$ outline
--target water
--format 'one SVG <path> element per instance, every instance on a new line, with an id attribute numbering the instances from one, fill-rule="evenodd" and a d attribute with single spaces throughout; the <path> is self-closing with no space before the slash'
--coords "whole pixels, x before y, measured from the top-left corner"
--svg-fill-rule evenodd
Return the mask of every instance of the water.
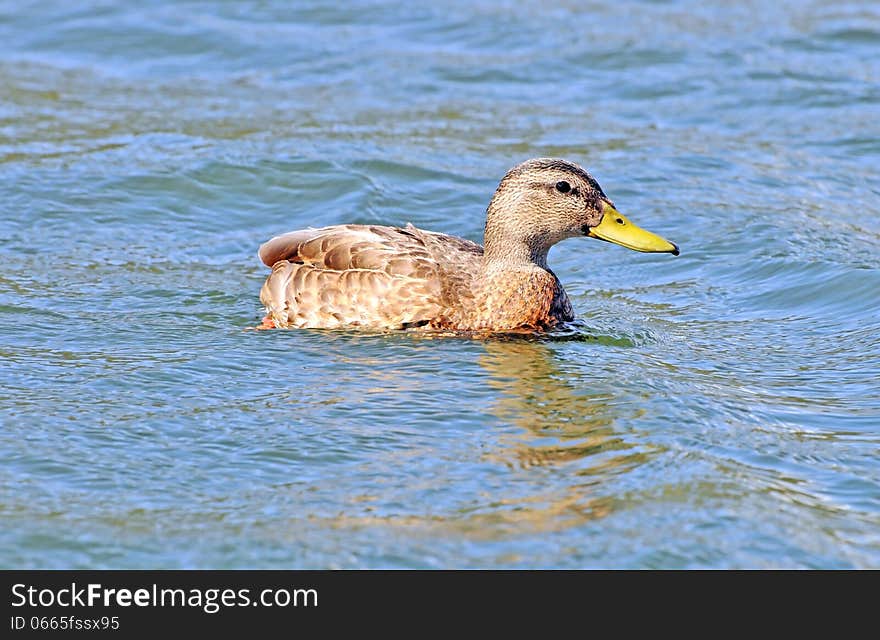
<path id="1" fill-rule="evenodd" d="M 577 2 L 316 3 L 254 2 L 0 2 L 0 567 L 486 567 L 880 567 L 880 15 L 873 2 Z M 248 331 L 262 316 L 257 294 L 267 271 L 255 256 L 259 244 L 280 231 L 345 222 L 413 224 L 480 240 L 486 203 L 504 171 L 525 158 L 561 156 L 588 166 L 624 214 L 681 245 L 682 256 L 644 255 L 588 239 L 566 241 L 551 251 L 550 262 L 568 290 L 581 323 L 566 340 L 476 340 L 316 331 Z"/>

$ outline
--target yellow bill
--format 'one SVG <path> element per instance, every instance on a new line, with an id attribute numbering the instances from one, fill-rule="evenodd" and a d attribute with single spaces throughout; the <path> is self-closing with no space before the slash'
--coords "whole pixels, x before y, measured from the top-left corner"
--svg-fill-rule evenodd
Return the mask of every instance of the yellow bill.
<path id="1" fill-rule="evenodd" d="M 679 252 L 678 246 L 655 234 L 645 230 L 632 223 L 609 204 L 604 202 L 603 219 L 598 226 L 588 228 L 587 235 L 596 238 L 614 243 L 636 251 L 645 252 L 667 252 L 677 256 Z"/>

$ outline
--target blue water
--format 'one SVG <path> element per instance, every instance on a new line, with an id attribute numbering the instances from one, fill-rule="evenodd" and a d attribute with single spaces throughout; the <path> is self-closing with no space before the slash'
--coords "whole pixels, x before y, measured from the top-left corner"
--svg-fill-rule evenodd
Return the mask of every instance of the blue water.
<path id="1" fill-rule="evenodd" d="M 0 566 L 8 568 L 661 567 L 880 567 L 880 6 L 873 2 L 512 2 L 481 0 L 436 3 L 112 2 L 0 2 Z M 480 240 L 486 204 L 504 171 L 529 157 L 565 157 L 589 168 L 624 215 L 681 245 L 682 256 L 646 255 L 586 239 L 567 240 L 551 251 L 550 264 L 567 288 L 581 325 L 567 339 L 477 340 L 317 331 L 248 331 L 263 315 L 257 296 L 267 272 L 255 255 L 260 243 L 286 230 L 346 222 L 406 224 Z"/>

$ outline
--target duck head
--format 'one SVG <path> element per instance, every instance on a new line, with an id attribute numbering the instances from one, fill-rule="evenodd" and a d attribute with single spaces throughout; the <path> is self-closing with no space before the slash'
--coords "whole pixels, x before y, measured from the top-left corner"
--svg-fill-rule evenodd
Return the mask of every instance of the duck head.
<path id="1" fill-rule="evenodd" d="M 501 181 L 488 207 L 484 240 L 487 260 L 506 262 L 527 260 L 546 268 L 546 254 L 554 244 L 566 238 L 586 236 L 614 243 L 638 251 L 680 254 L 677 246 L 661 237 L 638 227 L 617 211 L 596 180 L 580 166 L 562 159 L 540 158 L 526 161 L 510 170 Z"/>

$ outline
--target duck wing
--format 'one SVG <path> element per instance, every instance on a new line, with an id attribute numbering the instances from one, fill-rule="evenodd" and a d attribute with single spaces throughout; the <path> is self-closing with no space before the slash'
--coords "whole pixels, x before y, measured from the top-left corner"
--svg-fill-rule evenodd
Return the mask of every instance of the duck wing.
<path id="1" fill-rule="evenodd" d="M 479 266 L 482 250 L 480 245 L 457 237 L 420 230 L 410 225 L 405 228 L 370 225 L 340 225 L 322 228 L 298 230 L 275 237 L 260 247 L 259 257 L 272 271 L 261 291 L 261 299 L 276 326 L 327 328 L 354 326 L 369 328 L 404 328 L 427 325 L 469 294 L 471 282 Z"/>

